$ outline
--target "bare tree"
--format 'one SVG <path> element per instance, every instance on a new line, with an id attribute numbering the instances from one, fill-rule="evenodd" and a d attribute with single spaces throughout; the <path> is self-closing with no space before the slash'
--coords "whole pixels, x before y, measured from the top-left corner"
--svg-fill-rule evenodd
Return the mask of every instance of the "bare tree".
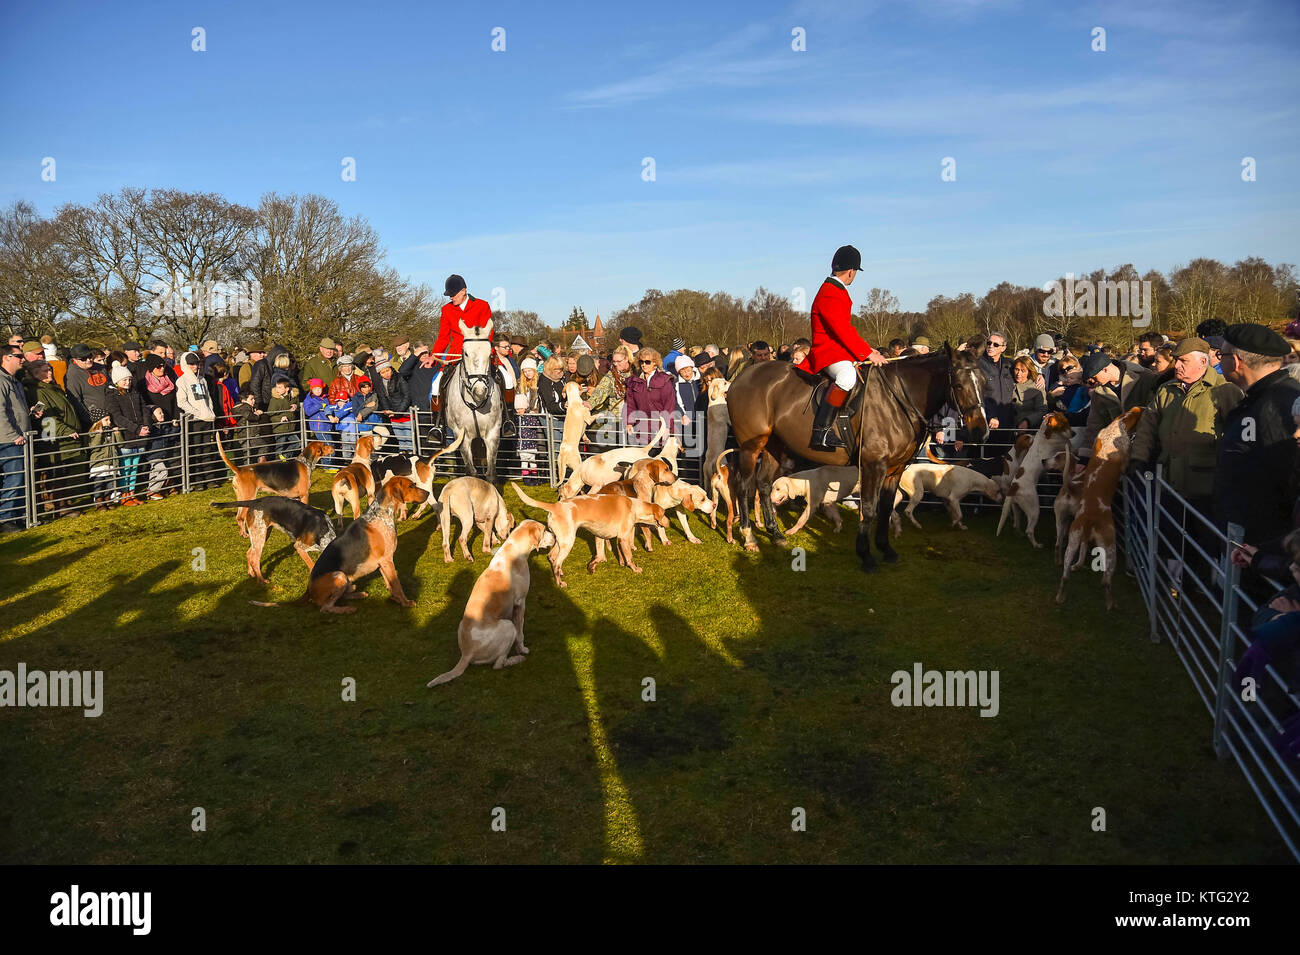
<path id="1" fill-rule="evenodd" d="M 540 340 L 546 337 L 548 333 L 547 328 L 536 312 L 523 310 L 504 310 L 493 314 L 494 327 L 511 335 L 519 335 L 530 341 Z"/>
<path id="2" fill-rule="evenodd" d="M 140 211 L 145 202 L 145 190 L 126 187 L 117 195 L 101 195 L 93 206 L 69 205 L 59 209 L 55 222 L 68 258 L 73 297 L 68 310 L 70 314 L 101 330 L 105 340 L 135 333 L 140 323 L 148 323 L 146 283 L 147 253 L 139 228 Z"/>
<path id="3" fill-rule="evenodd" d="M 1229 304 L 1228 279 L 1224 266 L 1216 260 L 1205 258 L 1196 258 L 1183 267 L 1177 267 L 1171 271 L 1169 279 L 1172 295 L 1172 300 L 1168 315 L 1173 327 L 1188 334 L 1192 334 L 1199 323 L 1207 319 L 1220 317 Z"/>
<path id="4" fill-rule="evenodd" d="M 964 293 L 952 298 L 941 295 L 935 297 L 928 303 L 925 324 L 925 329 L 934 348 L 945 342 L 955 345 L 969 339 L 976 329 L 975 308 L 976 304 L 972 293 Z"/>
<path id="5" fill-rule="evenodd" d="M 246 282 L 254 254 L 253 239 L 258 222 L 255 210 L 229 202 L 219 195 L 166 189 L 153 192 L 140 208 L 136 226 L 147 250 L 143 274 L 152 280 L 150 308 L 159 330 L 165 330 L 181 344 L 203 342 L 217 323 L 219 309 L 231 318 L 232 307 L 212 294 L 217 284 Z"/>
<path id="6" fill-rule="evenodd" d="M 883 346 L 895 332 L 904 330 L 898 318 L 899 299 L 886 289 L 872 288 L 858 314 L 868 341 Z"/>
<path id="7" fill-rule="evenodd" d="M 60 241 L 57 227 L 52 222 L 41 217 L 30 203 L 19 201 L 0 215 L 0 324 L 25 336 L 56 332 L 56 321 L 70 308 L 74 293 L 67 251 Z"/>

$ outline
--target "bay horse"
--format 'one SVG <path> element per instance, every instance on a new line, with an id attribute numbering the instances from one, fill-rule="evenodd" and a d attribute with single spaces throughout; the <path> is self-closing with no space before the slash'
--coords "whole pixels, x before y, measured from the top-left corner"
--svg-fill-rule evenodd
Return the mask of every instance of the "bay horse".
<path id="1" fill-rule="evenodd" d="M 496 458 L 501 437 L 504 407 L 503 389 L 499 385 L 492 361 L 492 321 L 482 327 L 468 327 L 462 319 L 458 325 L 463 338 L 461 358 L 445 376 L 440 390 L 446 423 L 455 434 L 464 438 L 460 445 L 460 452 L 468 475 L 477 475 L 473 448 L 480 442 L 484 452 L 487 482 L 496 484 Z"/>
<path id="2" fill-rule="evenodd" d="M 878 569 L 869 542 L 872 519 L 889 513 L 903 471 L 925 441 L 932 417 L 949 404 L 959 409 L 965 427 L 977 441 L 986 438 L 989 428 L 983 405 L 984 384 L 977 357 L 984 351 L 977 339 L 958 352 L 947 345 L 932 353 L 895 360 L 879 367 L 866 365 L 857 370 L 865 392 L 851 420 L 856 462 L 844 448 L 825 451 L 809 449 L 814 411 L 811 393 L 823 376 L 802 371 L 787 361 L 762 361 L 744 369 L 728 389 L 727 404 L 739 450 L 739 509 L 746 550 L 757 551 L 749 511 L 757 488 L 765 527 L 774 543 L 785 543 L 770 496 L 780 454 L 788 453 L 820 465 L 857 466 L 860 473 L 860 519 L 855 548 L 864 572 Z M 877 524 L 874 543 L 887 563 L 899 559 L 888 540 L 888 521 L 882 517 Z"/>

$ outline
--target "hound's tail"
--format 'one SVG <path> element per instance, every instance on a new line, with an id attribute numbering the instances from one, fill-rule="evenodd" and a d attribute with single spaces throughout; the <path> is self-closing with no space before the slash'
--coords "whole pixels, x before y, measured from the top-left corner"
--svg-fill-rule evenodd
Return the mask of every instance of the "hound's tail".
<path id="1" fill-rule="evenodd" d="M 241 507 L 253 510 L 262 510 L 264 506 L 280 498 L 273 496 L 267 496 L 251 500 L 224 502 L 213 501 L 209 502 L 210 506 L 216 508 L 237 508 Z"/>
<path id="2" fill-rule="evenodd" d="M 931 443 L 932 437 L 927 431 L 927 436 L 925 442 L 925 449 L 926 455 L 929 461 L 936 464 L 948 466 L 960 466 L 969 468 L 973 466 L 969 462 L 957 460 L 947 460 L 939 458 L 933 453 Z"/>
<path id="3" fill-rule="evenodd" d="M 218 428 L 215 432 L 216 442 L 220 456 L 228 468 L 234 473 L 238 473 L 240 469 L 235 465 L 231 461 L 224 450 L 220 435 L 220 431 Z"/>
<path id="4" fill-rule="evenodd" d="M 529 506 L 545 510 L 549 513 L 553 513 L 557 505 L 545 502 L 538 501 L 532 498 L 516 483 L 512 481 L 510 485 L 523 503 Z"/>
<path id="5" fill-rule="evenodd" d="M 716 476 L 720 477 L 722 476 L 721 469 L 723 459 L 737 449 L 731 448 L 723 451 L 717 458 L 714 463 L 714 471 Z"/>
<path id="6" fill-rule="evenodd" d="M 434 453 L 429 459 L 430 463 L 443 455 L 457 450 L 464 440 L 465 433 L 463 430 L 451 444 Z"/>
<path id="7" fill-rule="evenodd" d="M 643 456 L 648 457 L 653 449 L 667 433 L 668 426 L 666 420 L 662 420 L 660 428 L 658 432 L 648 445 L 642 449 Z"/>
<path id="8" fill-rule="evenodd" d="M 470 664 L 470 654 L 463 654 L 456 665 L 450 670 L 434 678 L 426 686 L 431 687 L 449 682 L 463 674 Z"/>

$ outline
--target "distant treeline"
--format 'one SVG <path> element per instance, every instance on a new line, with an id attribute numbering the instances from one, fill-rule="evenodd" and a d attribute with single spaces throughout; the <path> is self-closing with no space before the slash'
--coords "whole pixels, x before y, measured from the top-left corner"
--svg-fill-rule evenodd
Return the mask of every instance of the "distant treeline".
<path id="1" fill-rule="evenodd" d="M 216 194 L 127 188 L 86 205 L 68 204 L 46 219 L 21 200 L 0 214 L 0 326 L 32 337 L 51 333 L 59 343 L 117 344 L 127 337 L 161 337 L 182 348 L 212 338 L 228 346 L 263 338 L 307 354 L 323 336 L 377 344 L 400 332 L 416 339 L 436 334 L 442 292 L 409 282 L 385 264 L 379 237 L 363 217 L 346 218 L 332 200 L 316 195 L 264 196 L 256 209 L 230 202 Z M 977 332 L 1004 331 L 1013 348 L 1025 347 L 1041 331 L 1127 347 L 1144 329 L 1188 334 L 1207 317 L 1279 325 L 1300 316 L 1300 292 L 1294 266 L 1247 258 L 1230 266 L 1204 257 L 1169 271 L 1140 273 L 1130 264 L 1077 276 L 1075 282 L 1148 283 L 1151 325 L 1134 328 L 1131 315 L 1044 314 L 1045 289 L 1002 283 L 980 295 L 934 296 L 924 312 L 903 312 L 889 289 L 866 287 L 865 273 L 853 287 L 859 327 L 873 344 L 927 335 L 933 343 L 962 341 Z M 760 287 L 748 300 L 722 292 L 648 290 L 639 301 L 614 312 L 606 322 L 606 345 L 614 343 L 619 328 L 636 324 L 650 342 L 665 344 L 679 336 L 692 343 L 743 344 L 760 338 L 777 345 L 807 334 L 813 286 L 791 298 Z M 547 329 L 535 311 L 515 310 L 499 313 L 497 326 L 533 339 L 543 337 Z"/>

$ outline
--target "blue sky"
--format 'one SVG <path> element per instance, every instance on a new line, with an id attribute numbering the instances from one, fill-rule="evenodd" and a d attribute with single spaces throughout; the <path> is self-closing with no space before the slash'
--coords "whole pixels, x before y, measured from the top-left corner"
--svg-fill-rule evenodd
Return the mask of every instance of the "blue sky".
<path id="1" fill-rule="evenodd" d="M 267 191 L 325 194 L 375 225 L 398 271 L 436 286 L 454 270 L 481 296 L 504 287 L 507 308 L 532 308 L 556 324 L 576 305 L 606 316 L 652 287 L 722 290 L 747 297 L 759 284 L 783 294 L 819 283 L 838 244 L 853 243 L 865 256 L 859 300 L 872 285 L 891 288 L 908 309 L 922 309 L 933 293 L 983 292 L 1001 279 L 1037 285 L 1064 273 L 1122 264 L 1165 270 L 1198 255 L 1300 262 L 1300 6 L 1292 2 L 1063 3 L 968 0 L 869 2 L 582 4 L 264 3 L 6 3 L 0 13 L 0 204 L 27 198 L 45 213 L 127 185 L 213 191 L 252 205 Z M 41 182 L 41 159 L 57 159 L 57 182 Z M 1244 156 L 1257 159 L 1257 182 L 1240 180 Z M 356 182 L 341 181 L 342 157 L 356 158 Z M 939 179 L 943 157 L 956 159 L 956 182 Z M 191 51 L 191 29 L 205 28 L 207 51 Z M 1091 51 L 1091 30 L 1105 28 L 1107 52 Z M 505 28 L 506 52 L 491 51 L 493 27 Z M 793 28 L 806 30 L 806 52 L 791 50 Z M 646 156 L 655 158 L 655 182 L 641 178 Z"/>

